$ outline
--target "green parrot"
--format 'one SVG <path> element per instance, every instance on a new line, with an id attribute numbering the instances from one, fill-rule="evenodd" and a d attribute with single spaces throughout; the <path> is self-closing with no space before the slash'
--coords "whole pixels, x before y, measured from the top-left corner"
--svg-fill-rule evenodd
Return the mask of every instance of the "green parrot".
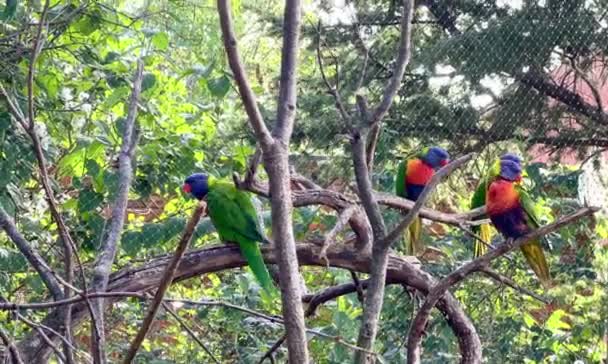
<path id="1" fill-rule="evenodd" d="M 256 278 L 265 291 L 271 294 L 276 290 L 263 259 L 258 243 L 269 241 L 265 238 L 261 228 L 256 210 L 247 192 L 239 190 L 230 182 L 219 180 L 202 173 L 196 173 L 186 179 L 182 188 L 185 193 L 189 193 L 199 200 L 206 199 L 209 216 L 219 235 L 221 240 L 236 243 Z"/>
<path id="2" fill-rule="evenodd" d="M 402 161 L 399 165 L 395 182 L 395 188 L 397 196 L 416 201 L 431 178 L 436 170 L 445 165 L 449 162 L 449 154 L 443 148 L 436 147 L 425 148 L 413 158 Z M 424 248 L 421 237 L 422 224 L 421 220 L 418 216 L 412 223 L 404 235 L 404 241 L 407 255 L 418 255 L 424 252 Z"/>
<path id="3" fill-rule="evenodd" d="M 486 192 L 491 181 L 498 177 L 500 173 L 500 160 L 510 160 L 519 165 L 521 165 L 521 159 L 518 155 L 511 153 L 505 153 L 499 159 L 494 162 L 480 181 L 471 199 L 470 208 L 475 209 L 486 205 Z M 472 231 L 480 237 L 487 245 L 475 239 L 474 246 L 474 257 L 477 258 L 485 254 L 494 234 L 493 229 L 490 224 L 486 223 L 472 227 Z M 476 219 L 475 220 L 483 219 L 483 216 Z"/>

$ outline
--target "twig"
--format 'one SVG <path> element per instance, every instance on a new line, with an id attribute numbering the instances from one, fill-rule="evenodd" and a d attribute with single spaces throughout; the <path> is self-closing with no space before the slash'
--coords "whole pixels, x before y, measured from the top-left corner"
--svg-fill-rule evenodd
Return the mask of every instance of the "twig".
<path id="1" fill-rule="evenodd" d="M 185 228 L 172 259 L 166 267 L 153 300 L 149 306 L 148 311 L 138 332 L 135 338 L 131 344 L 124 359 L 123 363 L 128 364 L 132 362 L 136 355 L 139 348 L 151 326 L 154 320 L 158 310 L 163 300 L 164 294 L 172 282 L 179 263 L 184 253 L 190 242 L 195 229 L 205 209 L 206 203 L 200 202 L 197 206 Z"/>
<path id="2" fill-rule="evenodd" d="M 236 82 L 242 100 L 250 122 L 253 128 L 257 138 L 263 148 L 268 148 L 275 142 L 265 124 L 257 103 L 255 95 L 252 90 L 245 71 L 237 45 L 237 41 L 233 26 L 230 2 L 229 0 L 218 0 L 217 3 L 223 40 L 228 60 Z"/>
<path id="3" fill-rule="evenodd" d="M 128 202 L 128 195 L 134 172 L 133 159 L 135 146 L 138 141 L 134 138 L 136 127 L 136 122 L 144 68 L 143 60 L 138 58 L 129 105 L 123 133 L 123 138 L 118 161 L 119 165 L 118 170 L 119 178 L 118 189 L 112 212 L 112 218 L 108 235 L 102 244 L 98 259 L 95 265 L 92 281 L 92 290 L 104 292 L 107 288 L 108 281 L 112 266 L 115 259 L 124 225 L 124 219 Z M 93 356 L 96 364 L 101 364 L 105 362 L 104 305 L 103 299 L 97 299 L 95 303 L 95 312 L 97 317 L 99 329 L 93 332 L 91 341 Z"/>
<path id="4" fill-rule="evenodd" d="M 323 241 L 320 252 L 320 258 L 327 261 L 327 250 L 330 244 L 334 241 L 336 237 L 344 228 L 352 216 L 356 212 L 357 206 L 350 206 L 344 210 L 340 213 L 336 222 L 334 226 L 326 235 Z"/>
<path id="5" fill-rule="evenodd" d="M 487 267 L 491 261 L 511 251 L 520 247 L 527 242 L 533 239 L 555 231 L 565 225 L 569 224 L 582 218 L 591 215 L 600 209 L 595 207 L 585 207 L 572 214 L 563 217 L 551 224 L 541 227 L 522 237 L 515 240 L 511 239 L 491 250 L 484 255 L 470 262 L 455 270 L 442 279 L 431 289 L 427 295 L 424 303 L 420 309 L 411 325 L 408 337 L 408 363 L 417 364 L 420 362 L 420 345 L 423 333 L 432 309 L 440 298 L 445 294 L 448 289 L 466 278 L 469 274 Z M 481 358 L 481 348 L 479 348 L 479 352 L 473 362 L 480 362 Z"/>
<path id="6" fill-rule="evenodd" d="M 282 335 L 269 349 L 260 359 L 257 364 L 261 364 L 268 358 L 272 361 L 272 359 L 274 352 L 280 348 L 286 339 L 286 335 Z"/>
<path id="7" fill-rule="evenodd" d="M 381 102 L 374 110 L 371 117 L 368 121 L 371 128 L 366 153 L 366 161 L 370 172 L 373 167 L 373 161 L 377 142 L 381 128 L 381 121 L 389 110 L 400 87 L 407 66 L 411 57 L 411 42 L 412 28 L 411 23 L 415 6 L 413 0 L 403 0 L 403 12 L 400 23 L 401 33 L 398 52 L 393 73 L 384 91 Z"/>
<path id="8" fill-rule="evenodd" d="M 4 209 L 0 205 L 0 226 L 6 233 L 15 245 L 36 271 L 39 275 L 42 281 L 56 300 L 63 298 L 63 293 L 61 287 L 52 270 L 36 249 L 32 248 L 17 228 L 14 222 Z"/>
<path id="9" fill-rule="evenodd" d="M 390 245 L 401 236 L 418 215 L 420 210 L 442 179 L 452 173 L 454 170 L 463 165 L 473 157 L 472 153 L 461 157 L 451 162 L 436 173 L 433 176 L 429 182 L 425 187 L 416 201 L 413 207 L 397 227 L 387 235 L 385 239 L 380 243 L 383 245 Z"/>
<path id="10" fill-rule="evenodd" d="M 357 294 L 358 301 L 362 304 L 364 304 L 364 297 L 363 288 L 358 276 L 356 272 L 352 270 L 350 270 L 351 277 L 355 286 Z"/>
<path id="11" fill-rule="evenodd" d="M 332 95 L 335 101 L 335 105 L 339 112 L 343 120 L 348 126 L 352 124 L 350 120 L 351 116 L 346 109 L 340 95 L 339 91 L 336 87 L 332 86 L 327 77 L 325 72 L 321 54 L 321 21 L 319 21 L 317 27 L 317 40 L 316 53 L 317 61 L 321 75 L 322 79 L 326 86 L 330 95 Z"/>
<path id="12" fill-rule="evenodd" d="M 167 303 L 163 301 L 162 304 L 163 308 L 170 314 L 191 337 L 207 354 L 211 358 L 214 363 L 220 364 L 220 363 L 207 346 L 200 340 L 196 334 L 184 321 Z"/>
<path id="13" fill-rule="evenodd" d="M 21 356 L 17 348 L 12 340 L 6 331 L 1 327 L 0 328 L 0 337 L 2 340 L 4 344 L 8 349 L 13 362 L 13 364 L 22 364 L 24 363 L 21 358 Z"/>
<path id="14" fill-rule="evenodd" d="M 510 287 L 519 292 L 529 296 L 543 303 L 548 304 L 550 303 L 550 300 L 545 297 L 525 288 L 518 285 L 510 278 L 502 275 L 495 271 L 487 267 L 484 267 L 479 270 L 483 273 L 494 280 L 500 283 Z"/>

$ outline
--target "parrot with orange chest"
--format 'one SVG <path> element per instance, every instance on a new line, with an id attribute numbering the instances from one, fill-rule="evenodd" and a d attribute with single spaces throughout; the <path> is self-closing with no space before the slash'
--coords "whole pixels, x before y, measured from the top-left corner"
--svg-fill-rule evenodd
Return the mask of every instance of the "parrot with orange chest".
<path id="1" fill-rule="evenodd" d="M 437 170 L 449 162 L 449 155 L 447 151 L 440 147 L 434 146 L 433 147 L 425 148 L 412 158 L 403 161 L 399 164 L 395 183 L 396 195 L 413 201 L 418 199 L 424 188 Z M 407 255 L 417 255 L 423 253 L 424 249 L 421 238 L 421 220 L 418 216 L 412 223 L 404 235 L 404 240 Z"/>
<path id="2" fill-rule="evenodd" d="M 540 224 L 534 208 L 534 203 L 526 191 L 518 183 L 521 179 L 522 168 L 519 164 L 508 160 L 500 160 L 498 177 L 490 181 L 486 195 L 486 209 L 492 223 L 504 237 L 516 239 L 525 235 L 538 228 Z M 521 250 L 527 262 L 545 287 L 549 286 L 551 278 L 547 261 L 544 254 L 541 238 L 536 238 L 522 245 Z"/>
<path id="3" fill-rule="evenodd" d="M 510 160 L 521 166 L 522 158 L 513 153 L 504 153 L 501 157 L 494 162 L 480 181 L 474 193 L 471 198 L 470 208 L 475 209 L 486 205 L 486 193 L 490 183 L 492 181 L 500 175 L 500 164 L 501 160 Z M 477 258 L 486 253 L 493 236 L 494 235 L 490 224 L 483 223 L 472 227 L 472 231 L 480 237 L 483 242 L 475 239 L 474 246 L 474 257 Z M 485 218 L 482 216 L 473 220 L 473 221 Z"/>

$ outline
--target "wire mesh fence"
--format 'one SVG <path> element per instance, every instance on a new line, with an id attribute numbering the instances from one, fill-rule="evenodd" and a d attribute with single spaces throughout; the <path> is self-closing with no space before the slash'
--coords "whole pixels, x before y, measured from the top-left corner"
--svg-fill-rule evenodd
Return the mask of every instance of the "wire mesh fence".
<path id="1" fill-rule="evenodd" d="M 244 175 L 257 145 L 224 55 L 215 7 L 202 0 L 141 5 L 116 2 L 82 3 L 56 2 L 49 8 L 32 79 L 31 61 L 42 8 L 21 4 L 14 11 L 6 5 L 0 31 L 0 146 L 0 206 L 16 223 L 26 240 L 62 275 L 62 249 L 56 224 L 48 212 L 47 197 L 41 186 L 39 161 L 31 135 L 38 137 L 55 197 L 78 247 L 86 271 L 91 270 L 107 233 L 119 180 L 118 161 L 137 57 L 145 59 L 145 70 L 138 116 L 134 175 L 115 270 L 139 265 L 173 249 L 194 202 L 179 190 L 184 178 L 199 170 L 231 180 L 234 172 Z M 606 52 L 608 41 L 607 4 L 602 1 L 558 0 L 520 1 L 424 1 L 417 4 L 413 22 L 411 60 L 389 113 L 381 123 L 371 176 L 376 190 L 393 194 L 398 164 L 426 146 L 441 145 L 455 158 L 469 152 L 477 153 L 474 159 L 438 188 L 429 206 L 444 212 L 467 211 L 476 185 L 495 159 L 507 150 L 523 156 L 525 186 L 533 197 L 544 223 L 586 204 L 604 208 L 592 222 L 549 236 L 550 264 L 562 279 L 605 278 L 605 248 L 608 244 L 608 80 Z M 357 114 L 356 95 L 365 95 L 371 104 L 377 104 L 394 71 L 402 6 L 396 1 L 357 2 L 321 1 L 306 5 L 302 30 L 303 44 L 299 58 L 297 118 L 290 147 L 292 170 L 315 182 L 318 187 L 356 198 L 347 128 L 331 92 L 338 93 L 350 113 Z M 275 124 L 279 83 L 281 2 L 241 2 L 234 7 L 240 49 L 263 117 L 269 126 Z M 454 227 L 425 220 L 428 270 L 440 275 L 472 257 L 472 240 Z M 0 296 L 30 300 L 44 295 L 36 273 L 7 235 L 0 235 Z M 298 241 L 324 236 L 336 223 L 336 213 L 328 206 L 307 206 L 294 211 L 294 230 Z M 250 273 L 224 272 L 202 277 L 203 294 L 217 297 L 254 289 Z M 349 279 L 346 274 L 310 268 L 304 280 L 310 285 Z M 219 243 L 211 223 L 207 219 L 197 227 L 195 248 Z M 521 256 L 499 267 L 520 281 L 529 283 Z M 268 201 L 259 195 L 267 233 L 271 235 Z M 401 217 L 399 211 L 383 207 L 383 214 L 391 227 Z M 18 119 L 28 120 L 33 113 L 36 127 L 24 129 Z M 136 318 L 138 310 L 133 307 L 121 310 L 125 317 Z M 220 335 L 209 334 L 219 350 L 225 350 Z M 338 238 L 346 241 L 352 231 L 344 231 Z M 260 168 L 257 178 L 266 181 L 265 171 Z M 307 188 L 294 181 L 294 190 Z M 181 286 L 176 292 L 192 293 Z M 476 300 L 466 301 L 473 308 Z"/>

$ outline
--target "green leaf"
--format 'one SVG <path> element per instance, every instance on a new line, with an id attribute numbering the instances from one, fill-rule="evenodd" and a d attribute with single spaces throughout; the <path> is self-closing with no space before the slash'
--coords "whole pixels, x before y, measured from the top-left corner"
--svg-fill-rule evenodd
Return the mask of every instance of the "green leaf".
<path id="1" fill-rule="evenodd" d="M 219 98 L 223 98 L 227 94 L 230 89 L 231 81 L 226 75 L 222 75 L 224 76 L 207 81 L 207 87 L 211 94 Z"/>
<path id="2" fill-rule="evenodd" d="M 142 79 L 142 87 L 141 91 L 144 92 L 148 90 L 153 88 L 156 84 L 156 77 L 154 74 L 150 73 L 145 73 Z"/>
<path id="3" fill-rule="evenodd" d="M 5 7 L 2 17 L 3 19 L 8 20 L 14 17 L 17 8 L 18 2 L 18 0 L 6 0 Z"/>
<path id="4" fill-rule="evenodd" d="M 169 42 L 169 38 L 167 34 L 163 32 L 159 32 L 153 35 L 151 39 L 152 43 L 157 49 L 161 50 L 165 50 L 168 48 Z"/>

